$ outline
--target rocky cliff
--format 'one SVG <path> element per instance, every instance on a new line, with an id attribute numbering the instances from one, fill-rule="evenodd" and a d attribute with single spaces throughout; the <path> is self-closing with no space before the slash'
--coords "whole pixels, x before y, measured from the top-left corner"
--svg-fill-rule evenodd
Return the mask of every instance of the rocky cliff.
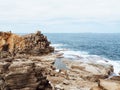
<path id="1" fill-rule="evenodd" d="M 70 60 L 66 58 L 64 58 L 63 54 L 58 51 L 57 52 L 53 54 L 48 54 L 54 51 L 54 48 L 49 45 L 50 43 L 44 35 L 39 31 L 36 33 L 30 34 L 22 36 L 17 35 L 10 32 L 0 32 L 0 90 L 120 90 L 120 76 L 117 76 L 111 77 L 111 75 L 114 71 L 114 70 L 113 66 L 106 63 L 98 63 L 93 60 L 93 62 L 84 62 L 84 60 Z M 66 68 L 67 69 L 60 69 L 55 67 L 54 64 L 55 62 L 56 64 L 56 60 L 61 60 L 61 62 L 65 64 Z"/>
<path id="2" fill-rule="evenodd" d="M 41 59 L 37 59 L 29 58 L 31 56 L 37 56 L 44 55 L 50 53 L 54 51 L 54 48 L 50 46 L 49 47 L 50 43 L 47 39 L 47 37 L 40 33 L 42 32 L 38 31 L 36 32 L 38 33 L 34 33 L 22 36 L 17 35 L 10 32 L 0 32 L 0 90 L 52 90 L 52 87 L 47 79 L 46 73 L 50 73 L 51 67 L 51 63 L 47 62 L 47 60 L 43 63 Z M 46 68 L 47 66 L 48 68 L 48 69 Z"/>
<path id="3" fill-rule="evenodd" d="M 47 76 L 49 74 L 51 74 L 51 70 L 52 72 L 54 68 L 52 66 L 53 61 L 52 57 L 51 60 L 47 60 L 47 58 L 50 58 L 45 56 L 45 59 L 41 57 L 31 56 L 33 57 L 29 56 L 30 57 L 24 56 L 26 57 L 20 56 L 22 57 L 18 56 L 20 57 L 8 58 L 6 58 L 0 59 L 0 90 L 52 90 L 52 86 L 50 82 L 48 81 Z"/>
<path id="4" fill-rule="evenodd" d="M 37 32 L 37 33 L 30 34 L 22 36 L 17 35 L 10 32 L 0 32 L 0 49 L 1 53 L 0 54 L 1 58 L 4 57 L 11 56 L 9 55 L 15 56 L 17 54 L 25 54 L 36 55 L 40 55 L 47 54 L 54 51 L 54 48 L 50 46 L 49 47 L 50 43 L 47 39 L 47 37 L 40 33 L 42 32 L 38 31 Z"/>

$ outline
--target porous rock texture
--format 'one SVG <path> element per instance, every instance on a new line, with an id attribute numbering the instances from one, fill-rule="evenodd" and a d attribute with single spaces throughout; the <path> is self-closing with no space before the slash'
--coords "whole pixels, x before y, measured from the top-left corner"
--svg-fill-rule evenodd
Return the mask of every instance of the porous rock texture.
<path id="1" fill-rule="evenodd" d="M 54 51 L 54 48 L 50 46 L 50 42 L 47 39 L 47 37 L 40 33 L 42 32 L 38 31 L 37 32 L 37 33 L 28 34 L 23 36 L 21 36 L 14 34 L 10 32 L 0 32 L 0 56 L 1 58 L 11 56 L 15 56 L 17 54 L 25 54 L 36 55 L 40 55 L 47 54 Z"/>
<path id="2" fill-rule="evenodd" d="M 34 57 L 36 58 L 32 57 L 34 56 L 30 57 L 29 55 L 29 58 L 23 58 L 25 57 L 20 58 L 16 57 L 10 59 L 12 60 L 8 60 L 11 58 L 6 58 L 5 60 L 5 58 L 0 60 L 0 90 L 52 90 L 52 87 L 50 83 L 47 78 L 47 75 L 51 73 L 51 71 L 53 71 L 52 65 L 53 61 L 51 59 L 50 61 Z"/>
<path id="3" fill-rule="evenodd" d="M 50 53 L 54 51 L 54 48 L 50 46 L 50 42 L 47 39 L 47 37 L 40 33 L 42 32 L 38 31 L 36 32 L 38 33 L 34 33 L 22 36 L 17 35 L 10 32 L 0 32 L 0 90 L 52 90 L 52 87 L 47 78 L 47 74 L 50 74 L 52 70 L 52 66 L 51 66 L 53 62 L 52 60 L 49 61 L 45 59 L 44 61 L 44 59 L 36 58 L 38 56 L 45 55 Z M 35 58 L 32 58 L 34 57 L 35 55 Z"/>

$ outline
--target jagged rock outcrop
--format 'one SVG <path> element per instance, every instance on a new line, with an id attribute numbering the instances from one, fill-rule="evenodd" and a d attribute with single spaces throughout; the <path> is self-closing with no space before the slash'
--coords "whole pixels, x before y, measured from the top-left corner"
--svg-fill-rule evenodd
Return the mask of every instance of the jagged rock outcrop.
<path id="1" fill-rule="evenodd" d="M 50 65 L 54 62 L 50 61 L 50 62 L 45 59 L 45 61 L 40 59 L 34 58 L 32 57 L 37 56 L 35 57 L 42 55 L 50 53 L 54 51 L 54 48 L 50 46 L 50 42 L 47 39 L 47 37 L 40 33 L 42 32 L 38 31 L 36 32 L 38 33 L 34 33 L 22 36 L 17 35 L 10 32 L 0 32 L 0 90 L 52 90 L 52 87 L 47 78 L 47 74 L 50 74 L 52 70 L 52 66 Z M 30 58 L 31 57 L 33 58 Z"/>
<path id="2" fill-rule="evenodd" d="M 39 31 L 35 34 L 30 34 L 23 36 L 25 44 L 25 47 L 23 51 L 20 52 L 23 53 L 35 55 L 40 55 L 47 54 L 54 51 L 54 48 L 50 46 L 49 47 L 50 43 L 47 39 L 47 37 L 40 33 L 42 32 Z"/>
<path id="3" fill-rule="evenodd" d="M 37 32 L 37 33 L 30 34 L 22 36 L 17 35 L 10 32 L 0 32 L 0 52 L 1 50 L 0 54 L 1 58 L 4 57 L 11 56 L 9 55 L 14 56 L 17 54 L 25 54 L 36 55 L 40 55 L 47 54 L 54 51 L 54 48 L 50 46 L 49 47 L 50 43 L 47 39 L 47 37 L 40 33 L 42 32 L 38 31 Z"/>
<path id="4" fill-rule="evenodd" d="M 24 58 L 24 57 L 21 59 L 17 57 L 13 58 L 12 57 L 10 61 L 9 58 L 5 59 L 1 59 L 0 62 L 0 90 L 52 90 L 52 88 L 53 88 L 51 84 L 47 78 L 47 75 L 51 73 L 51 71 L 54 71 L 52 67 L 53 60 L 48 60 L 41 58 L 37 58 L 32 56 L 31 58 L 30 56 L 28 60 L 28 58 Z M 47 56 L 46 58 L 48 58 Z"/>

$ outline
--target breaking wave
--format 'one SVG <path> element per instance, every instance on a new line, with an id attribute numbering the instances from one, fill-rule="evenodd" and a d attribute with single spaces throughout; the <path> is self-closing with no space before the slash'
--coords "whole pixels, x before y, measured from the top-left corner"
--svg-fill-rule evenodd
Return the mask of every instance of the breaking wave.
<path id="1" fill-rule="evenodd" d="M 106 58 L 101 56 L 96 55 L 92 55 L 88 53 L 90 52 L 81 51 L 77 51 L 65 48 L 61 48 L 65 45 L 63 44 L 53 44 L 51 45 L 55 47 L 55 51 L 57 51 L 57 53 L 61 53 L 64 55 L 61 55 L 65 58 L 68 58 L 72 60 L 79 60 L 83 62 L 90 62 L 95 63 L 99 63 L 103 64 L 101 63 L 107 64 L 111 64 L 113 66 L 114 70 L 114 75 L 119 75 L 120 71 L 120 61 L 112 60 Z"/>

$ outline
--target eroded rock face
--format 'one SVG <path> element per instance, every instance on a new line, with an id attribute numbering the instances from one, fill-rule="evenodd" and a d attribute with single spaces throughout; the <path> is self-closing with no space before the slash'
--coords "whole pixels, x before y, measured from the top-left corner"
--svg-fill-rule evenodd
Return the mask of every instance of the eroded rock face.
<path id="1" fill-rule="evenodd" d="M 51 66 L 53 62 L 52 60 L 50 61 L 48 61 L 40 58 L 36 59 L 38 58 L 34 58 L 32 57 L 28 59 L 24 58 L 20 59 L 18 58 L 12 59 L 11 62 L 6 61 L 5 59 L 1 61 L 0 62 L 0 90 L 52 90 L 52 87 L 47 78 L 47 75 L 51 73 L 51 71 L 53 71 L 52 67 Z"/>
<path id="2" fill-rule="evenodd" d="M 100 79 L 98 83 L 98 87 L 94 87 L 90 89 L 93 90 L 120 90 L 120 76 L 114 76 L 114 77 L 107 79 Z"/>
<path id="3" fill-rule="evenodd" d="M 33 58 L 35 55 L 36 57 L 38 56 L 50 53 L 54 51 L 54 48 L 50 46 L 49 47 L 50 43 L 47 39 L 47 37 L 40 33 L 42 32 L 38 31 L 37 33 L 30 34 L 22 36 L 17 35 L 10 32 L 0 32 L 0 90 L 52 90 L 52 87 L 47 78 L 47 75 L 51 73 L 52 69 L 51 63 L 53 63 L 52 61 L 48 62 L 46 61 L 48 60 L 43 61 L 40 59 Z M 31 56 L 32 58 L 29 57 Z"/>
<path id="4" fill-rule="evenodd" d="M 11 55 L 14 56 L 19 53 L 20 54 L 25 54 L 36 55 L 40 55 L 47 54 L 54 51 L 54 48 L 50 46 L 49 47 L 50 43 L 47 39 L 47 37 L 40 33 L 42 32 L 38 31 L 37 33 L 30 34 L 22 36 L 17 35 L 10 32 L 0 32 L 0 49 L 1 53 L 0 54 L 1 58 L 3 58 Z"/>
<path id="5" fill-rule="evenodd" d="M 21 51 L 21 53 L 25 53 L 33 55 L 40 55 L 47 54 L 54 51 L 54 48 L 50 46 L 49 47 L 50 43 L 47 39 L 47 37 L 40 33 L 42 32 L 39 31 L 35 34 L 30 34 L 23 36 L 25 43 L 25 47 L 23 51 Z"/>

